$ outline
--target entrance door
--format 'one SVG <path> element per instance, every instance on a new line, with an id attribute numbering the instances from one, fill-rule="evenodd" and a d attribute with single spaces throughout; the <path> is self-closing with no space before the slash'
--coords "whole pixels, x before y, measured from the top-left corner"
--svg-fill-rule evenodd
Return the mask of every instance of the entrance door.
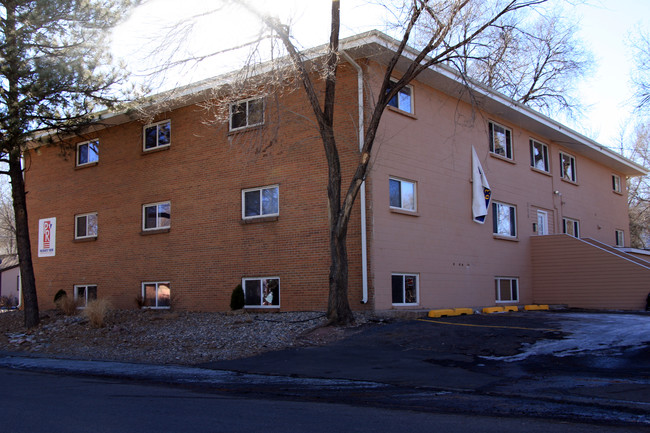
<path id="1" fill-rule="evenodd" d="M 540 235 L 548 235 L 548 212 L 540 210 L 537 210 L 537 234 Z"/>

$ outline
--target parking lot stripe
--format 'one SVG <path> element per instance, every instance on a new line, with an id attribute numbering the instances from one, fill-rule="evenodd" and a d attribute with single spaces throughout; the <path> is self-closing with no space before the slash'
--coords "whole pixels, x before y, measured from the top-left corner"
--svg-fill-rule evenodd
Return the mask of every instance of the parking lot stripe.
<path id="1" fill-rule="evenodd" d="M 448 322 L 431 320 L 427 319 L 416 319 L 420 321 L 441 324 L 451 325 L 472 327 L 491 328 L 501 328 L 510 329 L 527 330 L 549 332 L 564 332 L 560 329 L 544 328 L 531 328 L 511 326 L 497 325 L 487 325 L 469 324 Z"/>

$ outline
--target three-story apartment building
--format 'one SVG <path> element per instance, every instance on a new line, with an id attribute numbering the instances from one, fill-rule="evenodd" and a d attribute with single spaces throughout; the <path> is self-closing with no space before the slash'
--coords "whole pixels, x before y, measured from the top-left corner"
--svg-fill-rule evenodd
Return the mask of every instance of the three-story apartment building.
<path id="1" fill-rule="evenodd" d="M 93 128 L 67 142 L 72 151 L 63 156 L 59 146 L 34 146 L 26 155 L 28 201 L 39 302 L 48 308 L 55 292 L 64 288 L 82 304 L 95 297 L 108 297 L 117 307 L 178 308 L 193 310 L 228 310 L 232 290 L 238 283 L 244 287 L 247 308 L 278 310 L 325 310 L 327 303 L 329 261 L 327 207 L 327 168 L 317 127 L 310 119 L 311 109 L 300 90 L 264 95 L 243 95 L 228 106 L 228 120 L 217 121 L 204 109 L 213 96 L 208 82 L 188 89 L 145 121 L 120 112 L 106 116 Z M 646 298 L 642 282 L 650 268 L 637 258 L 633 270 L 616 271 L 618 261 L 634 261 L 616 248 L 625 246 L 628 228 L 626 178 L 646 174 L 645 169 L 554 121 L 495 92 L 476 85 L 468 89 L 451 70 L 439 67 L 426 71 L 390 104 L 381 122 L 364 194 L 356 203 L 348 239 L 350 262 L 350 298 L 353 309 L 414 309 L 546 302 L 595 307 L 613 306 L 613 299 L 626 300 L 615 308 L 634 308 Z M 384 69 L 383 57 L 392 50 L 392 39 L 372 31 L 341 42 L 349 62 L 341 65 L 337 91 L 336 124 L 345 184 L 357 161 L 364 111 L 371 103 Z M 562 257 L 563 267 L 548 260 L 555 248 L 569 251 L 579 241 L 578 248 L 597 249 L 614 268 L 607 270 L 621 288 L 583 283 L 587 295 L 580 295 L 582 275 L 595 275 L 589 261 L 578 263 Z M 477 223 L 472 215 L 473 184 L 472 148 L 490 185 L 491 197 L 485 222 Z M 549 252 L 535 245 L 542 238 L 560 243 Z M 595 305 L 583 302 L 595 292 L 602 293 Z"/>

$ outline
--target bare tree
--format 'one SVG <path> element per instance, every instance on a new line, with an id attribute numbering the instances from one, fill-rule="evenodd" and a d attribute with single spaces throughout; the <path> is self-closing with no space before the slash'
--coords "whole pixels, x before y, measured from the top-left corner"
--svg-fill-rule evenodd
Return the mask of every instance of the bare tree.
<path id="1" fill-rule="evenodd" d="M 637 110 L 647 110 L 650 106 L 650 33 L 639 29 L 636 34 L 631 39 L 635 68 L 631 73 L 632 81 L 636 88 L 635 95 Z"/>
<path id="2" fill-rule="evenodd" d="M 50 137 L 58 133 L 64 134 L 76 131 L 91 120 L 93 113 L 100 109 L 110 107 L 120 100 L 114 89 L 122 78 L 121 71 L 110 66 L 112 62 L 106 47 L 106 38 L 109 30 L 119 22 L 136 0 L 0 0 L 0 136 L 0 158 L 9 168 L 0 172 L 10 177 L 15 221 L 17 248 L 19 254 L 25 313 L 25 325 L 29 328 L 39 324 L 39 315 L 29 233 L 22 157 L 28 142 L 45 133 Z"/>
<path id="3" fill-rule="evenodd" d="M 548 13 L 540 14 L 510 14 L 504 17 L 468 44 L 461 47 L 459 58 L 452 61 L 461 73 L 524 104 L 549 114 L 561 110 L 570 115 L 579 113 L 581 107 L 579 99 L 575 97 L 575 84 L 591 70 L 593 59 L 590 52 L 585 49 L 577 35 L 579 26 L 575 20 L 571 20 L 560 10 L 553 10 Z"/>
<path id="4" fill-rule="evenodd" d="M 12 255 L 17 254 L 16 243 L 16 230 L 14 214 L 11 198 L 9 191 L 2 186 L 0 189 L 0 251 L 4 254 Z"/>
<path id="5" fill-rule="evenodd" d="M 328 167 L 328 197 L 330 258 L 328 315 L 329 323 L 337 325 L 344 325 L 354 321 L 348 298 L 348 259 L 346 242 L 350 218 L 356 198 L 367 175 L 378 129 L 384 111 L 391 100 L 422 72 L 435 65 L 447 64 L 460 57 L 464 47 L 468 46 L 488 32 L 500 27 L 501 20 L 509 14 L 541 4 L 547 0 L 407 0 L 394 13 L 399 19 L 400 35 L 391 59 L 387 63 L 378 92 L 369 111 L 370 115 L 364 130 L 363 144 L 356 167 L 347 186 L 342 185 L 343 177 L 335 131 L 334 108 L 336 104 L 337 72 L 342 59 L 339 49 L 340 0 L 332 0 L 329 42 L 322 62 L 317 64 L 318 70 L 314 72 L 314 65 L 299 48 L 291 33 L 291 28 L 277 18 L 261 12 L 246 0 L 233 0 L 232 3 L 239 5 L 259 18 L 272 34 L 272 38 L 278 39 L 284 48 L 311 107 L 324 149 Z M 398 63 L 399 61 L 401 77 L 394 82 Z"/>
<path id="6" fill-rule="evenodd" d="M 628 205 L 630 221 L 630 246 L 637 248 L 646 249 L 650 247 L 650 176 L 641 176 L 628 179 Z M 646 167 L 650 165 L 650 123 L 644 122 L 636 125 L 629 139 L 624 136 L 621 139 L 621 147 L 628 158 Z"/>

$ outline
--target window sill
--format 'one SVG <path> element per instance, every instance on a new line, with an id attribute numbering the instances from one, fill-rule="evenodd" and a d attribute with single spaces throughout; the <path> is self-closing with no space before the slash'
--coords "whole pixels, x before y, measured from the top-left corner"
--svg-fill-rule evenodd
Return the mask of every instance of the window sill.
<path id="1" fill-rule="evenodd" d="M 142 230 L 140 233 L 140 235 L 144 236 L 149 235 L 153 235 L 157 234 L 166 233 L 170 232 L 170 228 L 162 228 L 160 229 Z"/>
<path id="2" fill-rule="evenodd" d="M 393 303 L 392 306 L 393 307 L 400 308 L 400 309 L 409 307 L 414 308 L 419 307 L 419 304 L 417 303 L 403 303 L 397 304 Z"/>
<path id="3" fill-rule="evenodd" d="M 265 126 L 264 122 L 260 124 L 243 127 L 228 131 L 228 136 L 236 135 L 240 133 L 248 132 L 249 131 L 263 129 Z"/>
<path id="4" fill-rule="evenodd" d="M 619 196 L 623 196 L 623 193 L 620 191 L 612 190 L 613 193 L 619 195 Z"/>
<path id="5" fill-rule="evenodd" d="M 561 177 L 561 179 L 562 181 L 575 186 L 579 186 L 579 184 L 575 181 L 570 180 L 563 177 Z"/>
<path id="6" fill-rule="evenodd" d="M 278 221 L 279 217 L 280 216 L 269 216 L 265 217 L 245 218 L 239 221 L 243 225 L 259 223 L 270 222 Z"/>
<path id="7" fill-rule="evenodd" d="M 73 241 L 73 242 L 78 243 L 90 242 L 95 241 L 97 240 L 97 236 L 92 236 L 94 237 L 75 238 Z"/>
<path id="8" fill-rule="evenodd" d="M 552 174 L 549 172 L 533 167 L 531 167 L 531 171 L 547 176 L 552 177 Z"/>
<path id="9" fill-rule="evenodd" d="M 511 237 L 502 235 L 494 234 L 493 233 L 493 238 L 495 239 L 508 241 L 515 242 L 519 242 L 519 241 L 518 237 Z"/>
<path id="10" fill-rule="evenodd" d="M 144 306 L 140 308 L 144 310 L 169 310 L 172 308 L 169 306 L 162 306 L 158 307 L 152 306 Z"/>
<path id="11" fill-rule="evenodd" d="M 170 150 L 171 145 L 169 143 L 168 145 L 160 146 L 155 147 L 150 149 L 144 149 L 142 150 L 141 155 L 156 153 L 164 151 Z"/>
<path id="12" fill-rule="evenodd" d="M 406 210 L 395 208 L 389 208 L 390 212 L 393 213 L 411 216 L 418 217 L 420 216 L 419 212 Z"/>
<path id="13" fill-rule="evenodd" d="M 413 119 L 417 119 L 417 116 L 413 113 L 408 112 L 392 106 L 388 104 L 387 108 L 391 111 L 402 115 Z"/>
<path id="14" fill-rule="evenodd" d="M 252 306 L 244 306 L 244 309 L 249 311 L 262 310 L 268 310 L 279 309 L 280 305 L 263 306 L 259 305 L 256 305 Z"/>
<path id="15" fill-rule="evenodd" d="M 79 170 L 91 167 L 97 166 L 99 162 L 97 161 L 95 162 L 93 162 L 75 166 L 75 170 Z"/>
<path id="16" fill-rule="evenodd" d="M 514 160 L 501 155 L 497 154 L 493 152 L 489 152 L 489 155 L 492 157 L 497 159 L 514 165 L 516 164 Z"/>

